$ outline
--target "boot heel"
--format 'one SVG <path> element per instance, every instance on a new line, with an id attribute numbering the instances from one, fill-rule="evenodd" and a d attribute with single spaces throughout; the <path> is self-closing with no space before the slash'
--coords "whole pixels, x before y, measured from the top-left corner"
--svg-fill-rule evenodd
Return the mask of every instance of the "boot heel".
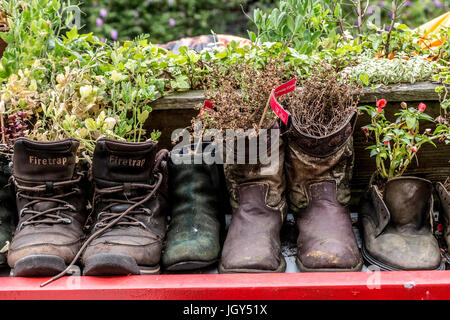
<path id="1" fill-rule="evenodd" d="M 11 276 L 18 277 L 32 277 L 53 276 L 58 274 L 67 268 L 64 259 L 58 256 L 54 255 L 31 255 L 20 259 L 15 263 L 14 267 L 11 271 Z"/>
<path id="2" fill-rule="evenodd" d="M 125 255 L 115 254 L 102 253 L 93 255 L 86 259 L 85 264 L 83 271 L 83 276 L 108 276 L 131 275 L 140 275 L 141 273 L 140 269 L 137 264 L 134 258 Z"/>

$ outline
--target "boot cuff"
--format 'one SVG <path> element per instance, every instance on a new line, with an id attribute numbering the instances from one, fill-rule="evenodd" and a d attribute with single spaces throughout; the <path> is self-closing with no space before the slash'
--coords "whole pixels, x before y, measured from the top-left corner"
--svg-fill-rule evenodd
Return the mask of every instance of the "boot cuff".
<path id="1" fill-rule="evenodd" d="M 325 158 L 335 153 L 346 143 L 353 133 L 357 118 L 357 111 L 355 110 L 349 117 L 345 123 L 337 130 L 330 134 L 325 136 L 319 137 L 312 136 L 297 130 L 292 126 L 288 133 L 289 139 L 293 141 L 303 152 L 311 156 L 321 158 Z"/>

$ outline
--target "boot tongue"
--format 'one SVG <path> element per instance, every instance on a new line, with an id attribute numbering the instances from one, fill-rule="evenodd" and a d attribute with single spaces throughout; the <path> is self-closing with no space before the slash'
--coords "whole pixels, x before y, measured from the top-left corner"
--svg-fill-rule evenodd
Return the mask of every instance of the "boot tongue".
<path id="1" fill-rule="evenodd" d="M 385 187 L 384 198 L 387 207 L 391 215 L 391 218 L 395 224 L 399 225 L 412 224 L 419 228 L 423 224 L 423 220 L 426 216 L 426 212 L 432 192 L 432 185 L 430 181 L 424 179 L 412 177 L 393 178 L 387 182 Z"/>
<path id="2" fill-rule="evenodd" d="M 156 143 L 151 141 L 142 143 L 131 143 L 105 139 L 101 139 L 97 141 L 93 158 L 93 175 L 97 184 L 106 185 L 128 182 L 137 182 L 146 183 L 150 180 L 155 160 L 156 152 Z"/>
<path id="3" fill-rule="evenodd" d="M 15 141 L 13 160 L 14 176 L 19 179 L 31 182 L 48 182 L 70 180 L 73 176 L 76 160 L 76 153 L 80 143 L 74 139 L 70 139 L 54 142 L 39 142 L 24 138 L 20 138 Z"/>

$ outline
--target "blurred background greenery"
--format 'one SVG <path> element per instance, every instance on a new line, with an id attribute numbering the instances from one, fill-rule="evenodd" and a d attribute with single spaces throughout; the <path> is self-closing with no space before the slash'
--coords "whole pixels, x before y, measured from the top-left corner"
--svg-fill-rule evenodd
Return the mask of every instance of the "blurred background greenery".
<path id="1" fill-rule="evenodd" d="M 142 33 L 149 33 L 152 43 L 162 43 L 186 37 L 209 34 L 213 31 L 218 34 L 225 33 L 247 37 L 247 30 L 253 27 L 246 15 L 252 16 L 252 11 L 256 8 L 269 8 L 275 6 L 278 1 L 274 0 L 133 0 L 87 0 L 82 4 L 84 32 L 93 32 L 105 40 L 124 40 L 131 39 Z M 450 7 L 450 0 L 408 0 L 400 10 L 400 17 L 398 21 L 414 28 L 435 17 L 448 11 Z M 379 26 L 390 25 L 391 0 L 370 0 L 367 9 L 367 17 Z M 352 0 L 343 0 L 343 7 L 347 24 L 352 25 L 357 21 Z M 331 2 L 336 0 L 322 0 Z M 368 2 L 362 1 L 364 6 Z"/>

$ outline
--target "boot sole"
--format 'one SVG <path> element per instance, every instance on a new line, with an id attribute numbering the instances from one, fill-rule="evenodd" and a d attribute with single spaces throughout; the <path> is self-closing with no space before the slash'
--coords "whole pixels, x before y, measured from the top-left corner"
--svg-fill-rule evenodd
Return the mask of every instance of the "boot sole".
<path id="1" fill-rule="evenodd" d="M 15 277 L 32 277 L 53 276 L 58 274 L 67 268 L 64 259 L 58 256 L 54 255 L 31 255 L 22 258 L 17 261 L 11 271 L 11 275 Z"/>
<path id="2" fill-rule="evenodd" d="M 365 248 L 364 244 L 363 243 L 361 249 L 362 255 L 363 257 L 366 262 L 371 265 L 374 265 L 380 268 L 381 271 L 408 271 L 410 270 L 396 268 L 382 262 L 374 258 L 369 254 Z M 431 270 L 435 270 L 437 271 L 446 269 L 445 262 L 441 262 L 440 266 L 439 267 L 435 269 L 431 269 Z"/>
<path id="3" fill-rule="evenodd" d="M 284 273 L 286 269 L 286 262 L 284 257 L 281 253 L 280 258 L 280 264 L 276 270 L 270 270 L 250 269 L 229 269 L 225 268 L 220 262 L 218 269 L 219 273 L 223 274 L 230 273 Z"/>
<path id="4" fill-rule="evenodd" d="M 96 254 L 86 259 L 85 265 L 83 269 L 83 275 L 88 276 L 113 276 L 136 275 L 151 275 L 160 273 L 160 269 L 159 265 L 153 266 L 141 266 L 137 265 L 136 260 L 129 256 L 118 254 Z"/>
<path id="5" fill-rule="evenodd" d="M 362 270 L 363 262 L 363 261 L 360 257 L 360 260 L 357 265 L 353 268 L 343 269 L 345 268 L 315 268 L 317 269 L 305 267 L 302 263 L 298 257 L 296 257 L 296 264 L 300 271 L 303 272 L 357 272 Z"/>
<path id="6" fill-rule="evenodd" d="M 174 265 L 166 266 L 164 269 L 167 271 L 184 271 L 202 269 L 210 266 L 216 263 L 217 259 L 216 260 L 208 261 L 185 261 L 173 264 Z"/>

